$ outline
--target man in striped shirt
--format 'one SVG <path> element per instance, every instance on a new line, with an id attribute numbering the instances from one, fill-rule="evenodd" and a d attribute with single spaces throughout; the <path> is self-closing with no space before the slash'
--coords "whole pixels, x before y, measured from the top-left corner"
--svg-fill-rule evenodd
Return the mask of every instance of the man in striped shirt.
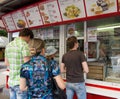
<path id="1" fill-rule="evenodd" d="M 5 63 L 8 67 L 9 66 L 10 71 L 9 75 L 9 79 L 8 83 L 10 88 L 10 99 L 26 99 L 27 95 L 27 91 L 21 92 L 19 88 L 20 80 L 20 73 L 21 65 L 26 62 L 30 60 L 30 52 L 27 42 L 28 44 L 29 40 L 33 38 L 33 33 L 30 29 L 26 28 L 22 29 L 19 33 L 19 37 L 14 39 L 14 40 L 7 45 L 5 51 Z"/>

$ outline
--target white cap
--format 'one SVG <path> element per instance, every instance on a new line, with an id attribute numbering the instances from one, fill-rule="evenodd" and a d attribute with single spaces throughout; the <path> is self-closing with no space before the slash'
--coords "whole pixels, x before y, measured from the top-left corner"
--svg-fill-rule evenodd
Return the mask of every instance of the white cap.
<path id="1" fill-rule="evenodd" d="M 58 51 L 57 50 L 54 46 L 48 46 L 46 49 L 45 56 L 49 56 L 54 54 Z"/>

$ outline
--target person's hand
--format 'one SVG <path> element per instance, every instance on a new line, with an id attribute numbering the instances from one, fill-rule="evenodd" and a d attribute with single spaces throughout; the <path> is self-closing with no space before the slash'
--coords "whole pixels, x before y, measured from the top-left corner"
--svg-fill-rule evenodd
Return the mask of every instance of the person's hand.
<path id="1" fill-rule="evenodd" d="M 36 53 L 36 49 L 34 48 L 30 48 L 30 51 L 31 55 L 35 55 Z"/>

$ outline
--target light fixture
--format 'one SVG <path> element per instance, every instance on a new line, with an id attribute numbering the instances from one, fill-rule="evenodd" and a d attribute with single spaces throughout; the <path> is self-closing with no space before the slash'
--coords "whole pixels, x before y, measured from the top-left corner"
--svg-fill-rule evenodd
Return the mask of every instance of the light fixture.
<path id="1" fill-rule="evenodd" d="M 97 30 L 103 30 L 108 29 L 119 28 L 120 26 L 120 25 L 116 25 L 118 26 L 113 26 L 101 27 L 97 28 Z"/>

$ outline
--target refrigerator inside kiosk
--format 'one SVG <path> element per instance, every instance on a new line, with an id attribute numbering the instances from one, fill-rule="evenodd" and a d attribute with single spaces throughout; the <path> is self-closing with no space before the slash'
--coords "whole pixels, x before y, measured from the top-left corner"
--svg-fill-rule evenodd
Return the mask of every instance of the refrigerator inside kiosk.
<path id="1" fill-rule="evenodd" d="M 58 52 L 55 57 L 55 61 L 56 59 L 59 63 L 59 26 L 53 26 L 55 27 L 51 27 L 38 29 L 33 30 L 34 36 L 35 38 L 39 38 L 45 41 L 45 48 L 49 46 L 54 46 L 58 51 Z"/>

